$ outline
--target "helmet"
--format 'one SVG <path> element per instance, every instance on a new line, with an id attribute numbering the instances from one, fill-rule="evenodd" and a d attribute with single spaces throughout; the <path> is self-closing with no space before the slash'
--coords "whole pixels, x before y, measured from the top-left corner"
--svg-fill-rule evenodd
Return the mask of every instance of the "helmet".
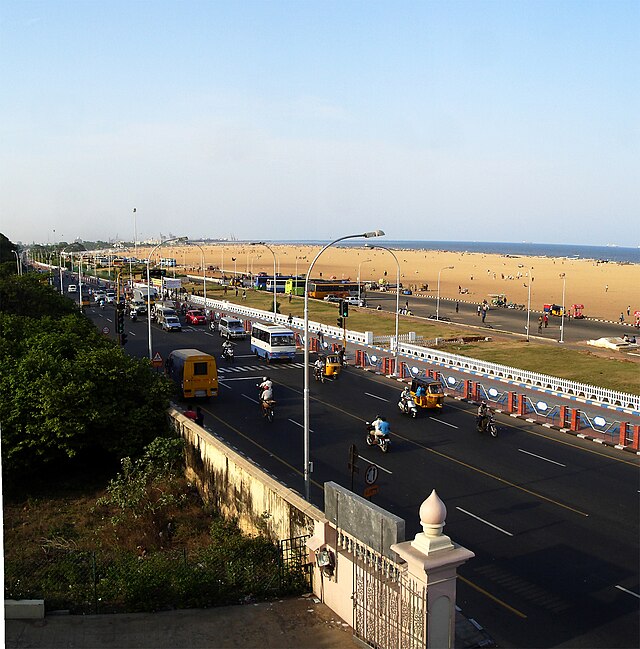
<path id="1" fill-rule="evenodd" d="M 262 381 L 263 379 L 263 382 L 268 380 L 268 377 L 267 376 L 263 376 Z"/>

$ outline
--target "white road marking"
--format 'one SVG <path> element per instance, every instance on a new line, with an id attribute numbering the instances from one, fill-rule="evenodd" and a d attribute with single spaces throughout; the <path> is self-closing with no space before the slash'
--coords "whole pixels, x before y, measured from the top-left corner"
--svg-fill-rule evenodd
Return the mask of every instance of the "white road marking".
<path id="1" fill-rule="evenodd" d="M 361 458 L 370 464 L 372 464 L 379 468 L 381 470 L 389 474 L 390 475 L 392 475 L 392 471 L 389 470 L 380 465 L 373 461 L 372 461 L 361 455 L 359 455 L 359 458 Z"/>
<path id="2" fill-rule="evenodd" d="M 375 398 L 382 401 L 389 402 L 389 400 L 373 394 L 366 392 L 364 394 L 373 398 Z"/>
<path id="3" fill-rule="evenodd" d="M 288 421 L 289 421 L 295 425 L 299 426 L 299 427 L 303 428 L 304 426 L 298 422 L 294 420 L 289 418 Z M 309 429 L 310 433 L 314 433 L 313 429 Z"/>
<path id="4" fill-rule="evenodd" d="M 225 382 L 234 381 L 255 380 L 262 380 L 262 376 L 245 376 L 241 377 L 227 378 L 221 379 Z"/>
<path id="5" fill-rule="evenodd" d="M 527 451 L 523 449 L 518 449 L 518 451 L 529 455 L 545 461 L 551 463 L 555 464 L 559 466 L 567 468 L 566 467 L 566 465 L 550 459 L 544 457 L 531 452 Z"/>
<path id="6" fill-rule="evenodd" d="M 489 526 L 509 536 L 513 536 L 513 534 L 487 521 L 475 515 L 460 507 L 455 507 L 460 511 Z"/>
<path id="7" fill-rule="evenodd" d="M 459 427 L 443 420 L 435 418 L 436 417 L 429 417 L 429 419 L 451 427 L 456 429 L 460 428 Z"/>
<path id="8" fill-rule="evenodd" d="M 245 394 L 242 394 L 243 397 L 251 401 L 256 404 L 259 404 L 259 402 L 258 400 L 251 397 Z"/>
<path id="9" fill-rule="evenodd" d="M 619 585 L 617 585 L 614 587 L 633 596 L 639 599 L 640 599 L 640 595 Z"/>

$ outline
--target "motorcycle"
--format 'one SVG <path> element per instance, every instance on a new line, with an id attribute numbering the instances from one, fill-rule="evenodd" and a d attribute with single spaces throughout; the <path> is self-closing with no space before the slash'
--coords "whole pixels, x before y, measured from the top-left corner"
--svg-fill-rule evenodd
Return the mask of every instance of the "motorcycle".
<path id="1" fill-rule="evenodd" d="M 274 412 L 275 400 L 271 399 L 272 400 L 261 400 L 261 411 L 262 415 L 267 421 L 271 423 L 274 418 Z"/>
<path id="2" fill-rule="evenodd" d="M 398 403 L 398 407 L 403 414 L 411 415 L 413 418 L 417 417 L 418 409 L 413 398 L 403 398 L 401 397 Z"/>
<path id="3" fill-rule="evenodd" d="M 234 352 L 233 347 L 229 346 L 228 347 L 224 347 L 222 353 L 222 359 L 223 359 L 230 363 L 233 363 L 234 359 Z"/>
<path id="4" fill-rule="evenodd" d="M 319 382 L 324 383 L 325 379 L 324 372 L 323 368 L 315 367 L 314 365 L 314 377 L 316 381 L 321 381 Z"/>
<path id="5" fill-rule="evenodd" d="M 366 428 L 367 434 L 366 441 L 367 445 L 372 446 L 379 446 L 383 453 L 387 453 L 389 449 L 390 443 L 390 437 L 389 433 L 381 434 L 375 434 L 375 427 L 370 423 L 366 421 Z"/>
<path id="6" fill-rule="evenodd" d="M 215 321 L 211 321 L 209 326 L 211 331 L 214 333 L 218 332 L 218 322 L 214 320 Z"/>
<path id="7" fill-rule="evenodd" d="M 133 309 L 130 313 L 130 318 L 132 322 L 133 322 L 137 321 L 138 315 L 137 317 L 137 312 L 134 310 Z"/>
<path id="8" fill-rule="evenodd" d="M 477 424 L 477 430 L 479 433 L 488 432 L 493 437 L 497 437 L 498 431 L 496 423 L 493 414 L 489 413 L 483 420 L 478 417 Z"/>

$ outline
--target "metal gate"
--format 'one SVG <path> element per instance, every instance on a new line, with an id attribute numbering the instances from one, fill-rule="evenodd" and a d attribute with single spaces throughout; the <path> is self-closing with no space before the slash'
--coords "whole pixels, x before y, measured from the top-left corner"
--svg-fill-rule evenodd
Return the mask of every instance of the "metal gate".
<path id="1" fill-rule="evenodd" d="M 279 541 L 280 553 L 280 575 L 281 585 L 291 584 L 292 586 L 302 580 L 308 593 L 313 591 L 313 564 L 309 562 L 309 555 L 306 542 L 310 535 L 303 535 Z"/>
<path id="2" fill-rule="evenodd" d="M 393 561 L 363 546 L 356 546 L 353 567 L 353 582 L 354 586 L 353 603 L 353 623 L 354 637 L 364 645 L 378 649 L 425 649 L 427 636 L 426 623 L 426 591 L 424 585 L 416 582 Z"/>

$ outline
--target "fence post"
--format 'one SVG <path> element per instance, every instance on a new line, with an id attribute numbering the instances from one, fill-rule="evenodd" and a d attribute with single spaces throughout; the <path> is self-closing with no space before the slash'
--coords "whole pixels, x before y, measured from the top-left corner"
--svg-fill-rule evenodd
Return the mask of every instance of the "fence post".
<path id="1" fill-rule="evenodd" d="M 507 412 L 509 413 L 513 413 L 515 409 L 515 405 L 516 393 L 514 392 L 508 392 L 507 403 Z"/>
<path id="2" fill-rule="evenodd" d="M 520 415 L 525 415 L 526 413 L 526 406 L 525 395 L 523 394 L 517 394 L 517 414 Z"/>
<path id="3" fill-rule="evenodd" d="M 640 425 L 634 425 L 633 428 L 633 434 L 632 447 L 635 451 L 639 450 L 640 442 Z"/>
<path id="4" fill-rule="evenodd" d="M 620 424 L 619 437 L 619 445 L 624 446 L 626 446 L 626 443 L 628 427 L 629 426 L 628 422 L 621 422 Z"/>
<path id="5" fill-rule="evenodd" d="M 578 431 L 580 427 L 579 414 L 579 410 L 576 408 L 572 408 L 570 415 L 570 430 L 574 432 Z"/>
<path id="6" fill-rule="evenodd" d="M 472 381 L 472 400 L 475 401 L 480 401 L 479 396 L 480 392 L 479 387 L 480 387 L 480 383 L 476 381 Z"/>
<path id="7" fill-rule="evenodd" d="M 363 367 L 364 365 L 363 359 L 364 355 L 364 353 L 362 350 L 356 349 L 355 354 L 355 362 L 356 366 Z"/>
<path id="8" fill-rule="evenodd" d="M 468 380 L 469 379 L 464 379 L 463 396 L 466 399 L 471 399 L 472 389 L 472 381 Z"/>
<path id="9" fill-rule="evenodd" d="M 567 415 L 568 407 L 563 405 L 564 406 L 560 406 L 560 408 L 559 423 L 561 428 L 565 428 L 567 420 Z"/>

